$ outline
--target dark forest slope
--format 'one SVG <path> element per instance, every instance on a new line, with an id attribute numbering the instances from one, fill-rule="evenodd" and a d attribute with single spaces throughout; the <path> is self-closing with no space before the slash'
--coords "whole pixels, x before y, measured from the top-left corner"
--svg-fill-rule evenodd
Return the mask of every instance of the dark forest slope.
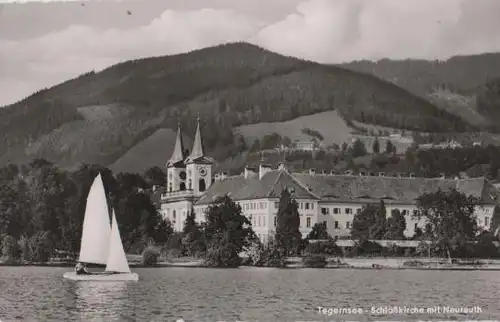
<path id="1" fill-rule="evenodd" d="M 56 163 L 64 159 L 63 166 L 74 166 L 83 161 L 93 163 L 110 164 L 135 145 L 162 127 L 174 127 L 180 118 L 189 136 L 192 131 L 196 114 L 200 113 L 209 129 L 206 140 L 207 147 L 213 150 L 233 144 L 235 140 L 230 128 L 243 124 L 289 120 L 299 116 L 335 109 L 346 119 L 401 128 L 440 132 L 473 130 L 467 122 L 392 84 L 372 76 L 351 71 L 339 67 L 322 65 L 280 55 L 246 43 L 235 43 L 208 48 L 178 55 L 140 59 L 117 64 L 97 73 L 91 72 L 48 89 L 42 90 L 15 104 L 0 109 L 0 163 L 17 162 L 36 157 L 44 157 Z"/>

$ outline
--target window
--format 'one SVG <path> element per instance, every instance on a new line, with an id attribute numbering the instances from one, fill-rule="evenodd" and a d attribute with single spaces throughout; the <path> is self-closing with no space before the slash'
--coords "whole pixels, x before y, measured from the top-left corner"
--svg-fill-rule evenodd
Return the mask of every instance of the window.
<path id="1" fill-rule="evenodd" d="M 188 189 L 191 190 L 192 190 L 192 181 L 190 178 L 188 181 Z"/>
<path id="2" fill-rule="evenodd" d="M 313 211 L 314 207 L 314 203 L 311 203 L 311 208 Z"/>
<path id="3" fill-rule="evenodd" d="M 333 213 L 336 214 L 340 214 L 340 208 L 333 208 Z"/>
<path id="4" fill-rule="evenodd" d="M 279 207 L 279 202 L 274 202 L 274 206 L 277 210 Z"/>
<path id="5" fill-rule="evenodd" d="M 169 183 L 169 192 L 172 192 L 172 183 Z"/>
<path id="6" fill-rule="evenodd" d="M 266 217 L 265 216 L 261 217 L 263 218 L 263 225 L 265 228 L 266 224 Z"/>
<path id="7" fill-rule="evenodd" d="M 199 179 L 199 191 L 202 192 L 206 190 L 206 183 L 204 179 L 202 178 L 203 179 Z"/>
<path id="8" fill-rule="evenodd" d="M 334 225 L 335 229 L 339 229 L 339 222 L 337 221 L 335 221 Z"/>
<path id="9" fill-rule="evenodd" d="M 309 210 L 309 204 L 307 201 L 305 204 L 305 209 L 308 210 Z"/>
<path id="10" fill-rule="evenodd" d="M 345 208 L 345 214 L 352 214 L 352 208 Z"/>
<path id="11" fill-rule="evenodd" d="M 324 215 L 328 215 L 329 213 L 329 208 L 326 208 L 322 207 L 321 209 L 321 213 Z"/>
<path id="12" fill-rule="evenodd" d="M 180 190 L 182 191 L 186 190 L 186 187 L 185 182 L 181 182 L 180 185 Z"/>
<path id="13" fill-rule="evenodd" d="M 254 227 L 258 224 L 257 223 L 256 217 L 253 217 L 253 225 Z"/>
<path id="14" fill-rule="evenodd" d="M 304 209 L 304 206 L 302 202 L 300 202 L 300 209 Z"/>
<path id="15" fill-rule="evenodd" d="M 172 212 L 172 216 L 175 221 L 176 218 L 176 212 L 174 209 Z"/>
<path id="16" fill-rule="evenodd" d="M 489 217 L 486 216 L 485 219 L 485 226 L 488 227 L 489 223 Z"/>
<path id="17" fill-rule="evenodd" d="M 311 227 L 311 217 L 307 217 L 306 220 L 306 227 L 309 228 Z"/>
<path id="18" fill-rule="evenodd" d="M 261 216 L 259 216 L 258 219 L 258 227 L 261 227 Z"/>
<path id="19" fill-rule="evenodd" d="M 278 217 L 274 216 L 274 227 L 278 226 L 277 225 L 277 218 Z"/>
<path id="20" fill-rule="evenodd" d="M 418 223 L 415 223 L 414 226 L 414 230 L 417 230 L 418 227 Z"/>
<path id="21" fill-rule="evenodd" d="M 348 229 L 352 228 L 350 227 L 350 223 L 348 220 L 346 223 L 346 228 Z"/>

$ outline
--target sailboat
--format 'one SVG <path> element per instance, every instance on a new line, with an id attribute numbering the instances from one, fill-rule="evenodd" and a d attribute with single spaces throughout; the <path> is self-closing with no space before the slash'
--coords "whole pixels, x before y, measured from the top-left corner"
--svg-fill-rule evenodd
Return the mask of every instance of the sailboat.
<path id="1" fill-rule="evenodd" d="M 83 226 L 79 258 L 78 262 L 106 265 L 105 271 L 82 275 L 77 275 L 76 272 L 67 272 L 62 276 L 67 279 L 86 281 L 138 281 L 138 273 L 131 273 L 121 239 L 114 208 L 112 212 L 112 221 L 110 226 L 108 207 L 104 185 L 100 173 L 95 179 L 91 187 L 87 200 Z"/>

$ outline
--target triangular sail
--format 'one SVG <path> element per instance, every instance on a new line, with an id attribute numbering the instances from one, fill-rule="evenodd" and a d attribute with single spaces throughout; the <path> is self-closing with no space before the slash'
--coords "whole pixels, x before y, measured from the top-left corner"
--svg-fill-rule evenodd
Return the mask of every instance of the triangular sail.
<path id="1" fill-rule="evenodd" d="M 112 272 L 129 273 L 131 272 L 128 263 L 121 239 L 119 230 L 114 210 L 113 209 L 111 229 L 111 233 L 109 237 L 109 250 L 106 267 L 105 271 Z"/>
<path id="2" fill-rule="evenodd" d="M 95 179 L 91 187 L 87 198 L 80 250 L 79 261 L 85 263 L 106 264 L 108 255 L 110 230 L 109 213 L 105 190 L 101 175 L 99 174 Z"/>

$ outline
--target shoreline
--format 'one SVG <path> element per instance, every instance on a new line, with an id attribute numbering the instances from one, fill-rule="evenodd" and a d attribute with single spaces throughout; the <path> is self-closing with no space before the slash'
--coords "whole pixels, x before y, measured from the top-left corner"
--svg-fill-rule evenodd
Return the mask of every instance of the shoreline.
<path id="1" fill-rule="evenodd" d="M 328 258 L 326 267 L 318 267 L 314 269 L 358 269 L 365 270 L 369 269 L 374 270 L 434 270 L 457 271 L 500 271 L 500 260 L 478 259 L 473 260 L 474 263 L 458 263 L 451 264 L 439 259 L 417 258 L 390 258 L 375 257 L 371 258 L 343 258 L 338 262 L 339 258 Z M 155 266 L 145 266 L 135 261 L 130 263 L 130 268 L 164 268 L 168 267 L 187 268 L 208 268 L 203 265 L 203 261 L 192 258 L 179 258 L 174 260 L 164 261 L 159 261 Z M 18 267 L 22 266 L 26 267 L 30 266 L 35 267 L 54 267 L 61 268 L 74 266 L 73 262 L 24 263 L 7 263 L 0 261 L 0 267 Z M 306 267 L 303 263 L 301 257 L 295 257 L 286 259 L 286 266 L 278 269 L 306 269 L 315 267 Z M 274 267 L 243 265 L 239 268 L 272 268 Z M 100 267 L 97 265 L 90 265 L 89 267 Z"/>

